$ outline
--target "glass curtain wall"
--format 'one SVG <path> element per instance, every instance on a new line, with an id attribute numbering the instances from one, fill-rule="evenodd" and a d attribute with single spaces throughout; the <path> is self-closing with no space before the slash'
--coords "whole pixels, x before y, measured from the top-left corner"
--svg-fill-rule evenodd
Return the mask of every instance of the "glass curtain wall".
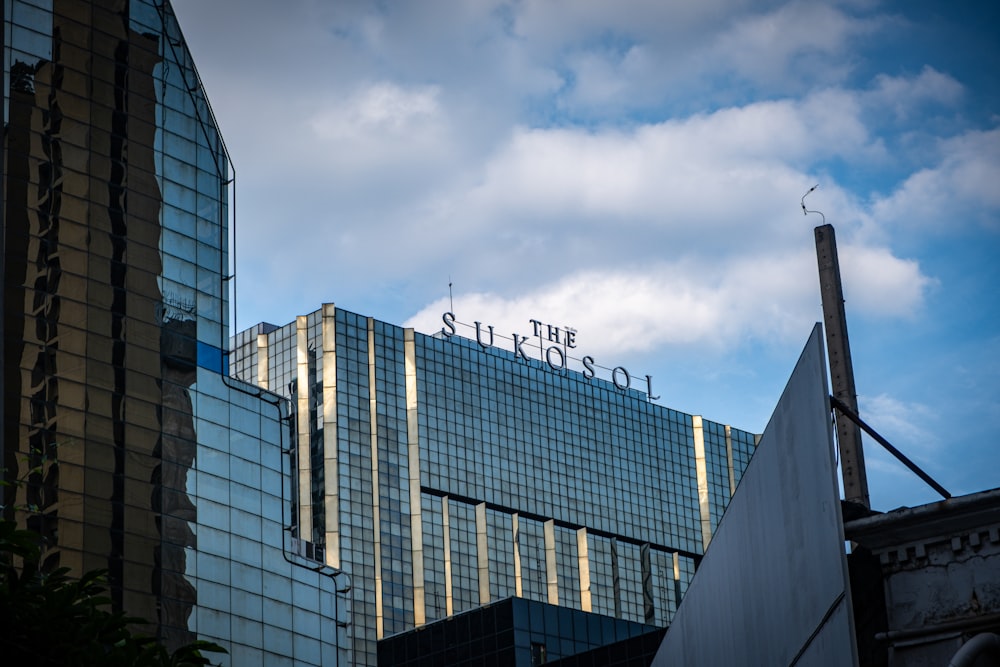
<path id="1" fill-rule="evenodd" d="M 5 478 L 22 482 L 5 488 L 4 510 L 45 538 L 45 568 L 107 569 L 113 608 L 151 621 L 149 629 L 170 647 L 199 638 L 217 641 L 231 652 L 224 664 L 329 664 L 346 656 L 349 595 L 347 578 L 321 564 L 290 535 L 292 466 L 284 452 L 292 446 L 291 409 L 276 396 L 228 378 L 229 205 L 233 186 L 232 168 L 201 83 L 169 4 L 160 0 L 5 0 L 3 7 L 4 118 L 3 171 L 3 447 Z"/>
<path id="2" fill-rule="evenodd" d="M 373 664 L 377 640 L 511 595 L 642 623 L 666 624 L 670 620 L 753 448 L 753 435 L 654 404 L 643 393 L 569 371 L 557 372 L 538 360 L 519 359 L 499 348 L 484 348 L 473 340 L 427 336 L 328 305 L 264 335 L 260 347 L 248 345 L 248 334 L 233 339 L 236 369 L 267 365 L 275 389 L 289 398 L 310 425 L 297 427 L 297 511 L 309 517 L 293 524 L 296 534 L 322 551 L 328 564 L 344 568 L 354 580 L 353 650 L 358 664 Z M 256 358 L 240 358 L 249 348 Z"/>

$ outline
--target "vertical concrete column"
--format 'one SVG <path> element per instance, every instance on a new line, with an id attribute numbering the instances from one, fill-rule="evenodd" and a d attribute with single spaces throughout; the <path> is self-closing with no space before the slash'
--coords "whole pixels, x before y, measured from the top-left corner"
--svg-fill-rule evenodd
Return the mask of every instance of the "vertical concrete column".
<path id="1" fill-rule="evenodd" d="M 696 469 L 701 526 L 703 542 L 703 549 L 707 549 L 711 536 L 711 520 L 709 508 L 709 490 L 707 476 L 707 468 L 705 451 L 703 421 L 702 416 L 692 416 L 693 433 Z"/>
<path id="2" fill-rule="evenodd" d="M 377 396 L 374 318 L 368 317 L 367 323 L 369 407 L 370 449 L 372 496 L 373 542 L 373 558 L 375 586 L 376 635 L 379 640 L 384 637 L 384 614 L 382 568 L 380 510 L 380 489 L 377 414 Z"/>
<path id="3" fill-rule="evenodd" d="M 648 543 L 640 545 L 640 560 L 641 582 L 643 605 L 644 622 L 648 624 L 653 624 L 655 620 L 655 605 L 653 595 L 652 572 L 651 545 Z"/>
<path id="4" fill-rule="evenodd" d="M 269 389 L 269 357 L 268 338 L 267 334 L 257 334 L 257 382 L 258 386 L 264 389 Z"/>
<path id="5" fill-rule="evenodd" d="M 731 425 L 725 425 L 725 433 L 727 457 L 727 463 L 729 479 L 729 494 L 731 498 L 734 494 L 736 489 L 733 449 L 732 446 Z"/>
<path id="6" fill-rule="evenodd" d="M 323 405 L 324 491 L 326 553 L 326 563 L 333 568 L 341 568 L 340 550 L 339 509 L 339 473 L 338 454 L 337 389 L 336 309 L 334 304 L 323 304 L 321 317 L 323 372 L 322 376 L 323 396 Z"/>
<path id="7" fill-rule="evenodd" d="M 581 611 L 592 612 L 591 584 L 587 528 L 581 528 L 576 531 L 578 559 L 579 581 L 581 600 Z"/>
<path id="8" fill-rule="evenodd" d="M 675 604 L 679 606 L 682 596 L 680 576 L 680 571 L 679 554 L 675 551 L 673 554 L 673 568 L 674 596 Z M 671 622 L 676 611 L 676 607 L 669 612 L 669 619 Z"/>
<path id="9" fill-rule="evenodd" d="M 622 618 L 621 591 L 620 569 L 618 560 L 617 539 L 613 537 L 609 541 L 611 561 L 614 614 L 614 618 Z"/>
<path id="10" fill-rule="evenodd" d="M 451 554 L 450 529 L 449 504 L 447 495 L 441 498 L 442 525 L 444 554 L 445 582 L 446 610 L 446 616 L 452 616 L 454 608 L 453 601 L 452 565 Z"/>
<path id="11" fill-rule="evenodd" d="M 544 522 L 543 527 L 545 554 L 547 589 L 547 597 L 549 604 L 559 605 L 557 557 L 554 526 L 554 520 L 551 519 Z"/>
<path id="12" fill-rule="evenodd" d="M 411 554 L 414 602 L 414 625 L 420 626 L 426 623 L 426 595 L 422 519 L 422 503 L 420 485 L 420 451 L 418 413 L 418 399 L 415 342 L 414 330 L 409 328 L 404 330 L 405 387 L 406 398 L 409 505 L 410 511 Z"/>
<path id="13" fill-rule="evenodd" d="M 859 414 L 842 287 L 834 226 L 827 224 L 814 229 L 820 283 L 832 389 L 834 396 L 850 408 L 855 414 Z M 836 421 L 845 500 L 862 504 L 867 508 L 870 504 L 860 427 L 842 415 Z"/>
<path id="14" fill-rule="evenodd" d="M 297 389 L 296 404 L 298 479 L 299 514 L 299 538 L 312 542 L 313 538 L 312 532 L 311 451 L 309 413 L 308 352 L 308 337 L 307 316 L 297 316 L 296 321 L 296 385 Z"/>
<path id="15" fill-rule="evenodd" d="M 477 549 L 479 595 L 479 604 L 487 604 L 490 600 L 489 575 L 489 556 L 488 547 L 486 502 L 476 504 L 475 510 Z"/>
<path id="16" fill-rule="evenodd" d="M 517 513 L 513 513 L 511 517 L 512 534 L 514 571 L 515 583 L 515 597 L 523 597 L 523 585 L 521 561 L 519 547 L 519 518 Z"/>

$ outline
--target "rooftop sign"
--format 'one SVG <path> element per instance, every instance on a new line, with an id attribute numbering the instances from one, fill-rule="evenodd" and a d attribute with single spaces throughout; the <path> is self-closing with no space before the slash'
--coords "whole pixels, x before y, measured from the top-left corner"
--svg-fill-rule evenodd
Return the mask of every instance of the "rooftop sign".
<path id="1" fill-rule="evenodd" d="M 547 324 L 537 319 L 529 319 L 532 329 L 531 338 L 537 339 L 537 347 L 540 357 L 554 372 L 565 370 L 571 357 L 569 351 L 577 347 L 576 337 L 577 333 L 574 329 Z M 623 365 L 610 369 L 610 380 L 618 390 L 626 391 L 632 388 L 633 376 Z M 477 343 L 485 349 L 495 346 L 494 326 L 490 325 L 485 326 L 477 320 L 474 324 Z M 513 352 L 516 359 L 532 359 L 527 350 L 535 350 L 535 344 L 528 344 L 529 336 L 516 333 L 512 335 L 513 345 Z M 443 326 L 440 333 L 446 338 L 450 338 L 457 333 L 455 314 L 446 311 L 442 316 Z M 593 356 L 587 355 L 580 358 L 584 378 L 590 380 L 596 377 L 598 367 Z M 655 400 L 661 397 L 653 395 L 651 375 L 645 375 L 646 391 L 649 400 Z"/>

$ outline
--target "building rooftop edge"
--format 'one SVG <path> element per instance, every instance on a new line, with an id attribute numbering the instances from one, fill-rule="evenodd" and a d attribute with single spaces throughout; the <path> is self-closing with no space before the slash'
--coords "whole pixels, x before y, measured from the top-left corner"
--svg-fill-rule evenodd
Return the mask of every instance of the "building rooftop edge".
<path id="1" fill-rule="evenodd" d="M 320 314 L 328 307 L 358 317 L 369 318 L 384 325 L 402 330 L 412 330 L 415 334 L 439 341 L 451 341 L 477 350 L 481 347 L 476 340 L 459 335 L 448 337 L 442 336 L 440 331 L 425 333 L 415 328 L 393 323 L 337 306 L 332 302 L 324 302 L 320 307 L 305 314 L 304 317 Z M 748 435 L 755 436 L 755 440 L 759 440 L 761 433 L 742 428 L 729 423 L 714 420 L 698 413 L 689 413 L 658 402 L 659 397 L 650 398 L 648 393 L 636 388 L 629 388 L 624 393 L 658 408 L 679 414 L 702 417 L 705 421 L 722 426 L 728 426 Z M 267 334 L 296 323 L 295 319 L 283 325 L 278 325 L 263 321 L 241 329 L 230 337 L 230 346 L 241 334 L 258 329 L 258 333 Z M 610 380 L 598 377 L 594 378 L 597 382 L 613 385 Z M 566 368 L 564 372 L 576 375 L 581 375 L 580 371 Z M 544 360 L 531 357 L 526 361 L 544 364 Z M 490 348 L 506 354 L 511 354 L 509 350 L 495 347 Z"/>
<path id="2" fill-rule="evenodd" d="M 1000 523 L 1000 488 L 996 488 L 913 507 L 906 507 L 845 522 L 844 526 L 845 538 L 873 549 L 877 549 L 902 543 L 937 537 L 947 538 L 969 531 Z"/>

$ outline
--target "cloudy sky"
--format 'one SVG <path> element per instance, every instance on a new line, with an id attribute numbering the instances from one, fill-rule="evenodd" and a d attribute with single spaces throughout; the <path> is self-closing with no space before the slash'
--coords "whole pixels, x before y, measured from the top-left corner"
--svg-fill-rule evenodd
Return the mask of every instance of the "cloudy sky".
<path id="1" fill-rule="evenodd" d="M 441 313 L 452 308 L 461 323 L 483 322 L 506 335 L 531 333 L 530 319 L 576 328 L 578 352 L 653 380 L 662 404 L 756 432 L 762 431 L 813 323 L 822 319 L 813 230 L 823 219 L 802 213 L 800 199 L 816 183 L 805 203 L 836 227 L 861 415 L 956 495 L 1000 486 L 1000 7 L 994 2 L 877 1 L 609 0 L 424 0 L 420 2 L 173 0 L 236 167 L 238 328 L 266 320 L 281 325 L 326 303 L 429 333 L 441 329 Z M 866 450 L 873 507 L 887 509 L 937 500 L 937 494 L 869 441 Z"/>

